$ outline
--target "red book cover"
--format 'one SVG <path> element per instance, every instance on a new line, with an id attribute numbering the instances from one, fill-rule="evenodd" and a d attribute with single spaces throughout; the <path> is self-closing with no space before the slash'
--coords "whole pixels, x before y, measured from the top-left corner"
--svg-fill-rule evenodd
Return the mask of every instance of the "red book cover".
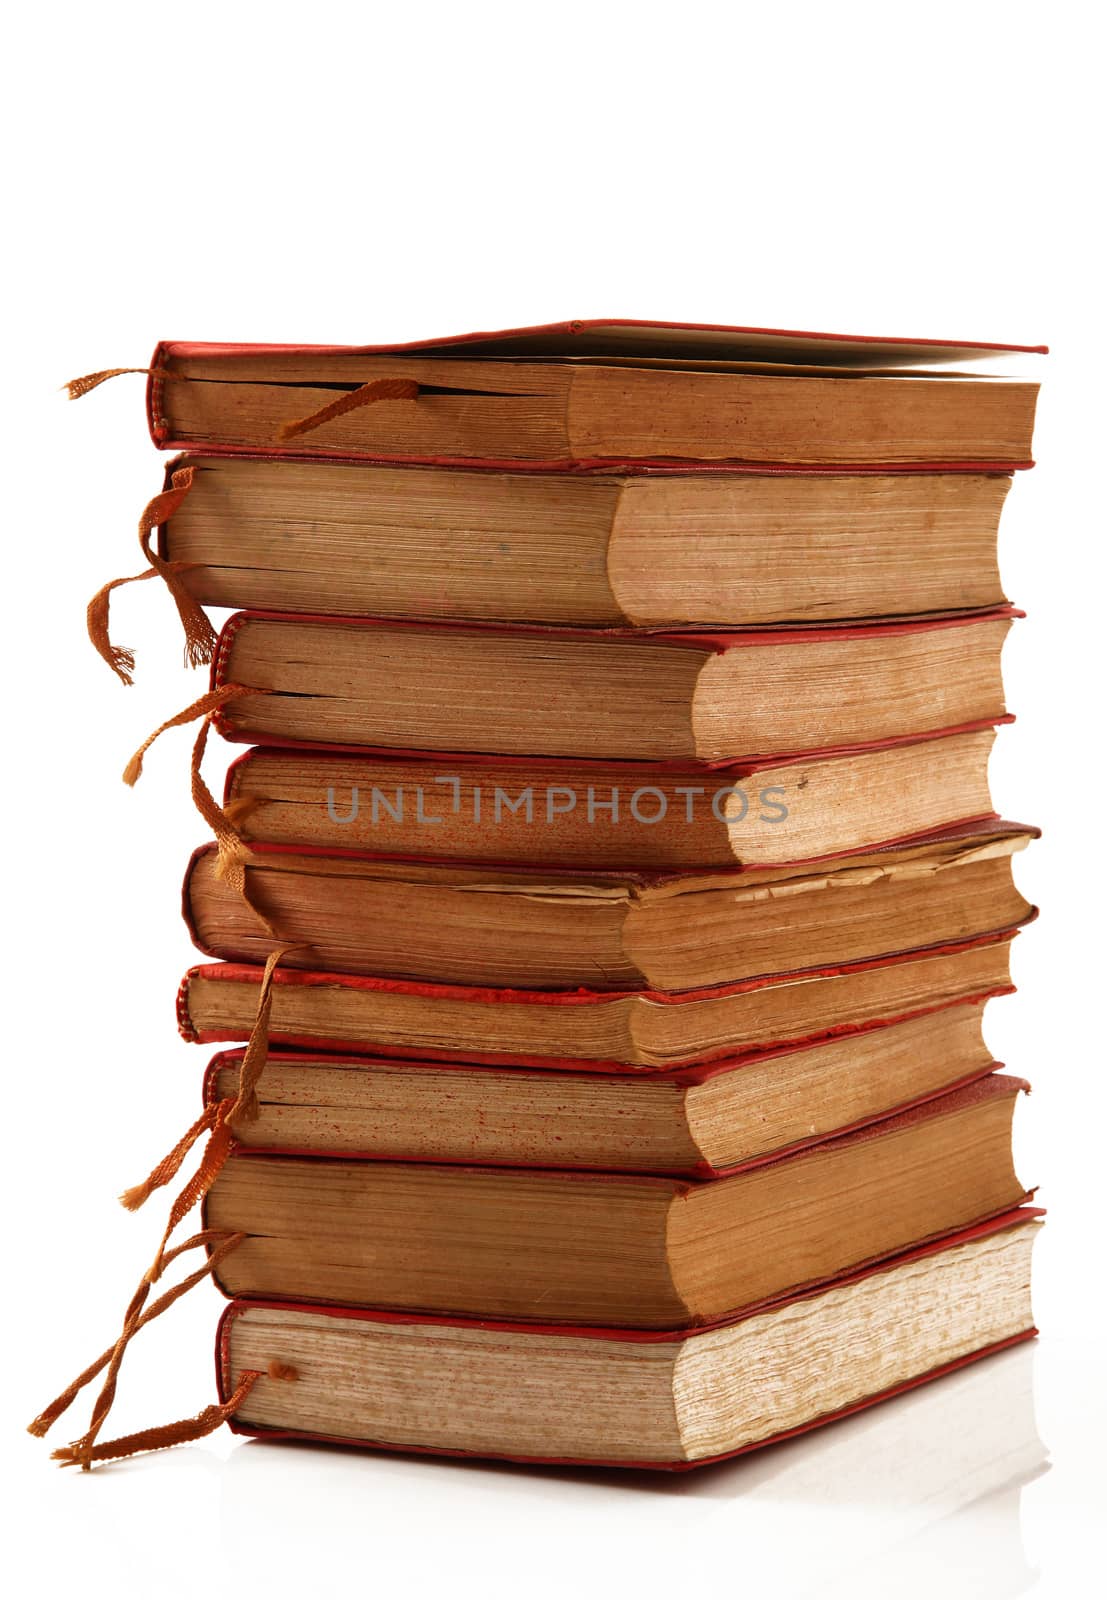
<path id="1" fill-rule="evenodd" d="M 513 1051 L 493 1052 L 439 1048 L 390 1039 L 377 1048 L 358 1038 L 331 1037 L 287 1031 L 279 1020 L 279 992 L 285 989 L 329 989 L 339 992 L 418 998 L 450 1008 L 456 1005 L 596 1009 L 642 1002 L 677 1008 L 686 1005 L 763 991 L 795 982 L 795 975 L 779 974 L 679 994 L 649 989 L 632 993 L 580 989 L 571 991 L 518 989 L 427 983 L 277 967 L 272 976 L 276 998 L 267 1034 L 272 1043 L 336 1053 L 373 1054 L 435 1060 L 463 1055 L 468 1061 L 557 1068 L 579 1072 L 647 1073 L 658 1068 L 624 1061 L 536 1055 Z M 260 967 L 224 962 L 194 966 L 185 974 L 177 994 L 178 1029 L 185 1041 L 203 1043 L 244 1042 L 249 1028 L 197 1025 L 191 1010 L 191 987 L 197 981 L 246 985 L 257 991 L 263 974 Z M 767 1050 L 865 1031 L 877 1022 L 865 1021 L 830 1026 L 816 1034 L 803 1033 L 744 1050 L 708 1048 L 697 1059 L 706 1060 L 763 1053 Z M 869 972 L 920 961 L 918 952 L 910 952 L 805 972 L 801 982 Z M 963 954 L 1010 942 L 1017 933 L 1001 932 L 927 950 L 924 961 Z M 957 999 L 983 999 L 1015 991 L 1010 983 L 986 986 L 977 993 L 957 995 Z M 897 1020 L 939 1009 L 949 998 L 899 1013 Z"/>
<path id="2" fill-rule="evenodd" d="M 828 1141 L 898 1117 L 1001 1072 L 1004 1064 L 991 1059 L 962 1076 L 876 1114 L 851 1121 L 829 1132 L 819 1132 L 739 1163 L 723 1166 L 703 1160 L 683 1168 L 666 1169 L 667 1176 L 707 1179 L 733 1175 L 781 1160 Z M 685 1088 L 803 1052 L 811 1047 L 803 1041 L 743 1056 L 711 1060 L 684 1067 L 660 1069 L 646 1075 L 649 1083 Z M 320 1156 L 332 1160 L 407 1162 L 425 1165 L 428 1157 L 370 1150 L 358 1151 L 254 1143 L 239 1146 L 241 1155 L 304 1157 Z M 319 1054 L 304 1050 L 269 1049 L 266 1061 L 279 1068 L 283 1063 L 298 1068 L 373 1068 L 374 1057 Z M 218 1078 L 225 1069 L 237 1069 L 247 1052 L 244 1046 L 214 1054 L 206 1067 L 203 1082 L 203 1104 L 209 1108 L 219 1102 Z M 403 1066 L 415 1073 L 492 1071 L 488 1064 L 460 1059 L 404 1059 Z M 479 1158 L 434 1154 L 434 1165 L 469 1165 L 477 1158 L 481 1166 L 523 1166 L 522 1158 L 497 1161 L 482 1153 Z M 511 1076 L 548 1081 L 565 1075 L 565 1070 L 510 1065 Z M 604 1073 L 585 1063 L 572 1079 L 592 1077 L 598 1083 L 620 1074 Z M 645 1171 L 649 1168 L 621 1166 L 573 1166 L 577 1171 Z M 876 1022 L 869 1031 L 877 1033 L 903 1019 Z M 953 1000 L 936 1011 L 980 1003 Z"/>
<path id="3" fill-rule="evenodd" d="M 254 838 L 251 816 L 256 796 L 268 797 L 265 784 L 255 781 L 254 769 L 261 761 L 286 774 L 284 781 L 290 793 L 300 777 L 301 760 L 296 749 L 250 747 L 228 765 L 223 790 L 224 807 L 244 804 L 244 814 L 235 820 L 253 854 L 288 848 L 302 855 L 440 864 L 444 861 L 516 872 L 572 871 L 591 875 L 614 871 L 627 878 L 645 876 L 632 848 L 625 860 L 614 851 L 596 864 L 543 844 L 540 864 L 534 865 L 529 853 L 469 855 L 462 842 L 445 853 L 388 848 L 386 830 L 379 849 L 371 848 L 368 828 L 359 836 L 367 842 L 358 845 L 314 844 L 292 836 L 285 842 Z M 750 861 L 740 849 L 724 862 L 669 862 L 656 868 L 658 882 L 681 876 L 740 876 L 744 886 L 839 863 L 844 867 L 879 861 L 896 851 L 970 840 L 1025 834 L 1038 839 L 1041 830 L 1033 825 L 1002 820 L 994 811 L 976 812 L 938 826 L 850 844 L 848 848 L 794 856 L 770 865 Z M 468 752 L 390 752 L 382 759 L 380 752 L 328 751 L 325 779 L 318 784 L 318 806 L 322 808 L 328 786 L 345 797 L 385 779 L 389 762 L 411 763 L 416 772 L 432 777 L 443 767 L 481 770 L 494 783 L 501 771 L 526 771 L 529 758 L 518 756 L 487 757 Z M 542 767 L 568 780 L 603 774 L 609 783 L 618 779 L 631 788 L 652 787 L 669 782 L 679 797 L 681 778 L 685 789 L 694 789 L 702 769 L 635 762 L 590 763 L 587 759 L 543 758 Z M 727 767 L 720 773 L 725 782 L 740 787 L 768 772 L 796 768 L 801 775 L 808 760 L 849 761 L 851 751 L 835 752 L 813 758 L 796 755 Z M 898 746 L 925 745 L 942 734 L 895 742 Z"/>
<path id="4" fill-rule="evenodd" d="M 1021 902 L 1016 916 L 1012 905 L 1001 914 L 983 917 L 970 897 L 964 900 L 965 919 L 927 927 L 911 924 L 912 944 L 895 944 L 879 924 L 870 925 L 864 947 L 793 951 L 793 961 L 782 960 L 778 945 L 755 965 L 739 963 L 731 947 L 728 971 L 700 976 L 697 988 L 712 989 L 725 980 L 784 977 L 824 971 L 823 963 L 831 954 L 850 967 L 860 960 L 910 955 L 923 956 L 958 941 L 989 935 L 1004 937 L 1037 919 L 1037 908 Z M 724 893 L 758 880 L 757 874 L 717 867 L 681 874 L 663 871 L 578 870 L 562 874 L 546 864 L 532 862 L 511 873 L 512 891 L 532 880 L 539 895 L 563 889 L 593 895 L 602 888 L 633 893 L 669 887 L 686 891 L 683 898 Z M 209 842 L 196 847 L 189 860 L 181 887 L 181 914 L 193 946 L 209 960 L 249 964 L 268 953 L 238 935 L 219 934 L 204 916 L 201 885 L 199 911 L 202 927 L 197 926 L 196 874 L 219 876 L 217 843 Z M 246 877 L 264 882 L 264 868 L 293 864 L 298 874 L 313 862 L 343 861 L 371 872 L 379 862 L 392 868 L 405 859 L 354 849 L 276 843 L 251 846 Z M 420 886 L 421 863 L 408 859 L 401 870 L 411 867 L 407 880 L 390 872 L 386 881 L 399 897 L 421 886 L 434 890 L 464 887 L 469 878 L 463 861 L 433 862 L 433 876 Z M 420 976 L 393 947 L 384 952 L 390 959 L 371 958 L 365 946 L 351 947 L 341 966 L 352 971 L 411 979 Z M 309 913 L 310 923 L 300 927 L 294 937 L 308 939 L 302 950 L 290 954 L 290 964 L 303 969 L 325 966 L 330 958 L 313 943 L 329 918 L 320 923 L 321 907 Z M 964 839 L 971 849 L 1013 834 L 1023 839 L 1027 832 L 1005 822 L 972 830 L 958 829 L 928 837 L 943 842 Z M 687 992 L 683 984 L 652 983 L 642 966 L 637 964 L 617 978 L 609 974 L 605 989 L 616 994 L 635 994 L 663 986 L 678 994 Z M 496 868 L 478 867 L 482 905 L 505 905 L 503 885 L 496 882 Z M 430 976 L 435 981 L 464 984 L 473 980 L 441 950 Z M 596 968 L 592 957 L 571 977 L 558 980 L 547 971 L 540 986 L 557 990 L 591 978 Z M 449 946 L 455 956 L 467 956 L 470 933 Z M 800 887 L 806 881 L 822 882 L 820 875 L 798 875 L 785 881 Z M 588 908 L 590 914 L 606 911 L 612 902 L 594 898 Z M 520 980 L 504 975 L 499 983 L 513 987 Z M 282 917 L 271 904 L 267 913 L 280 924 Z M 419 914 L 434 916 L 428 899 Z M 415 914 L 415 902 L 408 901 L 408 914 Z"/>
<path id="5" fill-rule="evenodd" d="M 1004 354 L 1047 354 L 1047 346 L 836 334 L 638 319 L 581 319 L 492 332 L 476 332 L 404 343 L 333 346 L 284 344 L 260 345 L 162 340 L 152 356 L 147 392 L 147 410 L 151 437 L 160 449 L 183 449 L 195 442 L 176 437 L 165 406 L 165 367 L 175 358 L 220 359 L 344 355 L 429 357 L 516 360 L 570 360 L 587 356 L 610 359 L 745 362 L 854 369 L 906 368 L 972 360 Z M 798 472 L 975 471 L 1030 467 L 1033 462 L 939 461 L 917 464 L 827 466 L 799 463 L 783 467 L 740 461 L 675 461 L 666 458 L 521 460 L 486 457 L 469 464 L 498 470 L 609 471 L 613 470 Z M 452 456 L 385 455 L 359 458 L 412 464 L 453 465 Z M 205 442 L 207 453 L 238 453 L 237 447 Z M 320 446 L 312 454 L 342 460 L 342 452 Z M 267 453 L 275 457 L 294 453 L 277 444 Z"/>
<path id="6" fill-rule="evenodd" d="M 795 628 L 753 628 L 723 632 L 572 628 L 508 623 L 326 616 L 307 613 L 290 614 L 258 610 L 234 613 L 222 627 L 211 669 L 210 686 L 214 690 L 235 681 L 233 654 L 237 634 L 252 622 L 285 623 L 297 627 L 410 630 L 464 638 L 475 633 L 589 642 L 604 640 L 634 647 L 663 646 L 716 656 L 738 649 L 764 649 L 794 644 L 831 643 L 859 638 L 899 637 L 1024 618 L 1026 613 L 1013 605 L 1005 604 L 980 611 L 892 622 L 822 624 Z M 833 747 L 812 747 L 775 755 L 754 751 L 714 760 L 662 760 L 649 763 L 655 767 L 747 772 L 770 761 L 807 759 L 883 749 L 924 739 L 981 730 L 1015 720 L 1003 710 L 970 722 Z M 357 745 L 280 737 L 237 722 L 234 710 L 220 708 L 213 719 L 225 739 L 270 747 L 388 755 L 392 758 L 430 753 L 443 761 L 447 753 L 389 746 Z M 513 764 L 536 758 L 507 755 L 495 759 Z M 541 760 L 589 760 L 584 758 L 541 755 Z M 487 754 L 470 753 L 469 760 L 487 759 Z M 766 657 L 766 672 L 771 672 L 771 657 Z"/>

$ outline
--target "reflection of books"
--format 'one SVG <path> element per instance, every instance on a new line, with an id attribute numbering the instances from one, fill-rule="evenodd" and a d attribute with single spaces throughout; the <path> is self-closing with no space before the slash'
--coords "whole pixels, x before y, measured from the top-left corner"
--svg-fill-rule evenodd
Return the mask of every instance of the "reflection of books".
<path id="1" fill-rule="evenodd" d="M 923 1600 L 941 1592 L 945 1600 L 1011 1600 L 1025 1593 L 1038 1574 L 1027 1562 L 1020 1532 L 1021 1484 L 1013 1484 L 997 1490 L 962 1511 L 945 1518 L 866 1561 L 859 1568 L 843 1573 L 840 1580 L 818 1581 L 809 1592 L 823 1600 L 863 1600 L 868 1597 L 895 1595 L 898 1600 Z"/>
<path id="2" fill-rule="evenodd" d="M 1036 1431 L 1032 1384 L 1034 1347 L 1019 1347 L 902 1396 L 894 1407 L 873 1408 L 819 1434 L 747 1460 L 742 1491 L 765 1497 L 833 1506 L 837 1515 L 845 1505 L 866 1516 L 905 1511 L 911 1516 L 927 1511 L 927 1521 L 949 1516 L 1004 1488 L 1032 1481 L 1047 1464 L 1046 1450 Z"/>
<path id="3" fill-rule="evenodd" d="M 1020 1527 L 1021 1488 L 1048 1470 L 1048 1455 L 1036 1429 L 1033 1399 L 1033 1347 L 1019 1347 L 902 1397 L 895 1406 L 874 1408 L 834 1427 L 714 1474 L 760 1509 L 804 1510 L 805 1542 L 793 1567 L 794 1593 L 857 1599 L 870 1595 L 904 1600 L 941 1593 L 945 1600 L 1003 1600 L 1023 1593 L 1036 1575 L 1024 1556 Z"/>

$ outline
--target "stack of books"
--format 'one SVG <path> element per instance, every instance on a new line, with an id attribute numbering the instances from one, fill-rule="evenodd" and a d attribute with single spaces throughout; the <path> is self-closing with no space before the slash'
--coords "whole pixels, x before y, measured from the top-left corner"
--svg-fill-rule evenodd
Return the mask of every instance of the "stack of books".
<path id="1" fill-rule="evenodd" d="M 235 608 L 213 656 L 219 732 L 252 747 L 230 768 L 221 842 L 196 851 L 185 878 L 185 917 L 206 961 L 186 974 L 177 1004 L 185 1037 L 222 1046 L 204 1077 L 207 1110 L 234 1104 L 233 1147 L 206 1197 L 205 1228 L 235 1241 L 215 1267 L 230 1304 L 218 1335 L 223 1408 L 238 1431 L 485 1456 L 675 1467 L 711 1462 L 852 1411 L 1032 1334 L 1028 1265 L 1037 1217 L 1012 1166 L 1010 1127 L 1022 1080 L 997 1072 L 981 1028 L 988 998 L 1010 992 L 1010 942 L 1033 913 L 1013 882 L 1012 861 L 1034 832 L 993 813 L 986 764 L 1005 707 L 999 654 L 1014 617 L 996 567 L 997 522 L 1015 470 L 1030 465 L 1034 383 L 934 370 L 983 348 L 654 324 L 575 323 L 395 349 L 161 345 L 148 389 L 155 441 L 183 455 L 160 553 L 199 604 Z M 249 1105 L 239 1082 L 252 1037 Z"/>

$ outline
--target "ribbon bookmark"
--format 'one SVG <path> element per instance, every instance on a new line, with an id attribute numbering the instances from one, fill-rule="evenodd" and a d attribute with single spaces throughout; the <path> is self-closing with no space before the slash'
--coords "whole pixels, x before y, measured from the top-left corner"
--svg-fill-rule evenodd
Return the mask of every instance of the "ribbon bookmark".
<path id="1" fill-rule="evenodd" d="M 52 1458 L 64 1466 L 79 1465 L 83 1471 L 90 1471 L 93 1464 L 108 1460 L 125 1458 L 138 1453 L 167 1448 L 177 1444 L 195 1441 L 209 1435 L 233 1415 L 263 1374 L 259 1370 L 248 1369 L 242 1373 L 238 1386 L 226 1402 L 208 1406 L 195 1417 L 146 1429 L 102 1444 L 95 1444 L 84 1448 L 80 1442 L 52 1451 Z"/>
<path id="2" fill-rule="evenodd" d="M 210 718 L 226 704 L 249 695 L 261 695 L 269 691 L 236 684 L 228 683 L 209 691 L 181 711 L 158 726 L 131 757 L 122 774 L 124 783 L 133 788 L 142 772 L 144 756 L 157 739 L 165 732 L 175 727 L 184 725 L 202 718 Z"/>
<path id="3" fill-rule="evenodd" d="M 212 690 L 160 725 L 135 752 L 124 772 L 124 781 L 133 786 L 141 775 L 144 755 L 163 731 L 201 719 L 191 762 L 193 800 L 216 836 L 222 869 L 277 943 L 266 962 L 260 983 L 256 1016 L 240 1068 L 237 1093 L 206 1109 L 142 1183 L 127 1189 L 120 1198 L 127 1210 L 135 1210 L 176 1177 L 190 1152 L 206 1136 L 199 1164 L 174 1200 L 155 1256 L 131 1298 L 119 1337 L 31 1422 L 28 1430 L 41 1438 L 89 1382 L 106 1373 L 83 1437 L 53 1453 L 62 1465 L 78 1465 L 87 1472 L 94 1463 L 203 1438 L 231 1416 L 261 1376 L 287 1381 L 296 1377 L 295 1369 L 273 1361 L 267 1374 L 247 1370 L 227 1402 L 207 1407 L 196 1416 L 99 1444 L 97 1438 L 114 1402 L 119 1372 L 128 1345 L 140 1330 L 210 1273 L 246 1235 L 203 1229 L 180 1245 L 170 1246 L 170 1240 L 183 1219 L 207 1195 L 236 1146 L 235 1122 L 258 1117 L 257 1083 L 267 1060 L 274 972 L 284 956 L 301 945 L 286 942 L 261 909 L 253 903 L 246 880 L 247 849 L 204 782 L 200 770 L 211 721 L 219 709 L 235 699 L 267 691 L 227 683 Z M 207 1248 L 207 1263 L 147 1306 L 150 1291 L 171 1264 L 190 1249 Z"/>
<path id="4" fill-rule="evenodd" d="M 134 652 L 112 644 L 109 631 L 110 595 L 119 587 L 156 576 L 161 577 L 174 601 L 185 636 L 185 662 L 192 668 L 213 661 L 218 637 L 202 608 L 183 583 L 181 575 L 197 564 L 166 560 L 151 545 L 152 534 L 175 513 L 193 485 L 195 468 L 186 466 L 173 473 L 168 487 L 150 501 L 143 512 L 138 527 L 140 549 L 150 565 L 143 572 L 107 582 L 89 601 L 86 618 L 87 630 L 93 646 L 126 686 L 133 684 Z"/>
<path id="5" fill-rule="evenodd" d="M 135 1332 L 159 1316 L 184 1294 L 210 1274 L 225 1256 L 246 1237 L 240 1233 L 229 1234 L 214 1230 L 203 1230 L 164 1253 L 163 1271 L 184 1254 L 195 1248 L 208 1247 L 208 1257 L 205 1264 L 162 1295 L 149 1307 L 135 1312 Z M 28 1425 L 28 1432 L 37 1437 L 44 1437 L 54 1423 L 69 1407 L 83 1388 L 103 1371 L 113 1359 L 118 1345 L 118 1339 L 81 1373 Z M 135 1311 L 133 1303 L 128 1312 Z"/>
<path id="6" fill-rule="evenodd" d="M 70 380 L 63 385 L 70 400 L 78 400 L 105 382 L 121 375 L 136 374 L 147 375 L 155 374 L 160 377 L 173 376 L 162 369 L 154 368 L 117 368 L 98 371 Z"/>
<path id="7" fill-rule="evenodd" d="M 51 1454 L 62 1465 L 79 1465 L 87 1472 L 94 1463 L 128 1457 L 138 1453 L 157 1450 L 206 1437 L 234 1415 L 260 1378 L 267 1377 L 276 1381 L 295 1381 L 299 1374 L 295 1368 L 273 1359 L 264 1373 L 255 1369 L 244 1370 L 234 1391 L 225 1402 L 208 1406 L 195 1417 L 151 1428 L 101 1444 L 96 1444 L 82 1452 L 75 1446 L 62 1447 Z"/>
<path id="8" fill-rule="evenodd" d="M 194 805 L 215 836 L 218 850 L 218 874 L 242 897 L 273 939 L 279 942 L 285 937 L 253 898 L 246 871 L 251 853 L 231 819 L 217 801 L 203 778 L 201 768 L 213 716 L 225 705 L 236 699 L 269 691 L 236 684 L 225 684 L 201 697 L 191 705 L 159 726 L 133 755 L 122 774 L 124 782 L 133 787 L 142 773 L 144 754 L 164 731 L 203 718 L 194 744 L 191 762 L 191 792 Z"/>
<path id="9" fill-rule="evenodd" d="M 323 424 L 367 405 L 387 400 L 416 401 L 420 392 L 420 385 L 413 380 L 400 378 L 379 378 L 346 393 L 336 400 L 303 418 L 286 424 L 280 429 L 278 437 L 282 441 L 287 441 L 316 429 Z"/>
<path id="10" fill-rule="evenodd" d="M 120 1336 L 32 1421 L 28 1430 L 41 1438 L 87 1384 L 107 1369 L 84 1436 L 53 1454 L 62 1465 L 80 1465 L 86 1472 L 94 1462 L 197 1439 L 215 1430 L 241 1403 L 249 1389 L 242 1390 L 243 1377 L 235 1394 L 221 1406 L 210 1406 L 197 1417 L 151 1429 L 99 1446 L 97 1438 L 114 1402 L 119 1372 L 127 1347 L 138 1332 L 211 1272 L 246 1235 L 203 1230 L 174 1248 L 168 1242 L 183 1219 L 210 1190 L 236 1146 L 233 1127 L 237 1119 L 253 1120 L 258 1114 L 256 1086 L 267 1059 L 273 976 L 280 961 L 294 946 L 281 944 L 270 954 L 263 971 L 255 1021 L 240 1069 L 237 1095 L 223 1099 L 200 1118 L 142 1184 L 126 1191 L 122 1199 L 128 1209 L 138 1209 L 150 1195 L 175 1177 L 189 1151 L 205 1132 L 209 1135 L 199 1165 L 173 1202 L 157 1252 L 127 1307 Z M 208 1262 L 146 1308 L 150 1292 L 170 1264 L 190 1249 L 207 1247 Z M 294 1369 L 282 1367 L 269 1375 L 294 1378 Z"/>

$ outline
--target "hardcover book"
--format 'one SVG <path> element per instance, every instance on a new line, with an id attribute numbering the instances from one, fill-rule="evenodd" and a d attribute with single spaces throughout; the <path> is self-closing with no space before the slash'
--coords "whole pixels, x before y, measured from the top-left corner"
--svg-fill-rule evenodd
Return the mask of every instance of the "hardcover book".
<path id="1" fill-rule="evenodd" d="M 996 1070 L 981 1031 L 985 1000 L 967 1000 L 815 1044 L 786 1046 L 740 1057 L 648 1073 L 518 1067 L 499 1067 L 468 1060 L 419 1060 L 270 1049 L 255 1088 L 258 1115 L 239 1122 L 234 1137 L 241 1148 L 274 1154 L 510 1166 L 633 1171 L 711 1176 L 773 1158 L 927 1101 Z M 205 1073 L 204 1100 L 210 1110 L 239 1095 L 244 1048 L 217 1053 Z"/>
<path id="2" fill-rule="evenodd" d="M 312 347 L 161 343 L 152 360 L 147 402 L 152 436 L 162 448 L 211 447 L 436 463 L 525 461 L 559 469 L 615 463 L 690 462 L 794 466 L 1028 466 L 1037 384 L 1024 381 L 884 370 L 985 355 L 986 347 L 630 322 L 566 324 L 389 347 Z"/>
<path id="3" fill-rule="evenodd" d="M 672 628 L 806 623 L 989 608 L 1005 602 L 997 561 L 997 527 L 1011 476 L 997 473 L 609 474 L 590 476 L 452 468 L 430 469 L 248 456 L 184 456 L 171 463 L 165 483 L 189 486 L 161 530 L 161 556 L 184 564 L 180 581 L 204 605 L 303 613 L 550 623 L 586 627 Z"/>
<path id="4" fill-rule="evenodd" d="M 1009 934 L 987 936 L 934 950 L 690 991 L 539 990 L 478 987 L 279 968 L 272 975 L 268 1021 L 269 1040 L 297 1047 L 429 1059 L 445 1057 L 503 1064 L 562 1065 L 580 1070 L 658 1070 L 852 1033 L 885 1021 L 925 1013 L 955 1000 L 978 999 L 1010 991 Z M 196 1043 L 241 1042 L 252 1036 L 264 973 L 261 967 L 217 962 L 189 970 L 178 993 L 177 1012 L 181 1036 Z"/>
<path id="5" fill-rule="evenodd" d="M 193 857 L 184 884 L 184 910 L 194 941 L 206 955 L 233 962 L 264 963 L 273 942 L 252 907 L 295 944 L 283 964 L 320 970 L 498 987 L 685 990 L 925 949 L 1015 928 L 1033 913 L 1012 880 L 1012 856 L 1030 841 L 1026 831 L 989 838 L 984 830 L 909 853 L 890 851 L 879 865 L 855 866 L 840 861 L 817 871 L 757 881 L 728 871 L 684 876 L 580 874 L 535 867 L 528 871 L 382 860 L 349 852 L 341 856 L 276 847 L 255 849 L 245 868 L 248 900 L 221 873 L 217 848 L 205 845 Z"/>
<path id="6" fill-rule="evenodd" d="M 260 691 L 224 705 L 217 720 L 226 737 L 252 743 L 400 750 L 414 749 L 716 765 L 984 726 L 1006 715 L 999 657 L 1015 611 L 1006 606 L 977 616 L 848 627 L 699 634 L 618 634 L 581 630 L 530 629 L 239 613 L 224 626 L 213 666 L 212 687 L 232 684 Z"/>
<path id="7" fill-rule="evenodd" d="M 852 866 L 878 866 L 891 856 L 903 861 L 942 849 L 941 839 L 1000 837 L 1012 831 L 994 813 L 986 769 L 996 733 L 990 726 L 976 731 L 731 765 L 715 772 L 691 764 L 561 760 L 533 757 L 489 757 L 454 751 L 437 756 L 252 748 L 230 766 L 224 808 L 242 838 L 256 845 L 281 845 L 346 854 L 350 851 L 529 868 L 537 863 L 564 868 L 679 873 L 716 868 L 739 870 L 750 883 L 763 883 L 848 854 Z"/>

